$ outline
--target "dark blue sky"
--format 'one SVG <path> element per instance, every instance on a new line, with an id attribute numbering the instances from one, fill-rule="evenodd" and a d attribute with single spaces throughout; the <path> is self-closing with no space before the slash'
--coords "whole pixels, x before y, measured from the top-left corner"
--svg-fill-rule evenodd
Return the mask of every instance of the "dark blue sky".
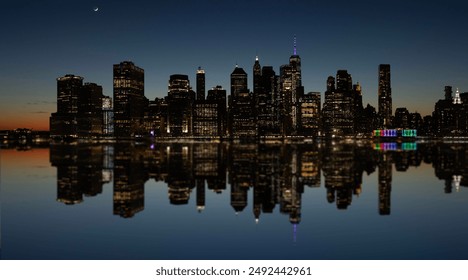
<path id="1" fill-rule="evenodd" d="M 468 92 L 468 4 L 464 1 L 376 1 L 238 0 L 234 1 L 216 0 L 130 1 L 111 0 L 79 1 L 19 1 L 3 3 L 0 12 L 2 65 L 0 79 L 2 87 L 0 108 L 2 112 L 1 129 L 17 115 L 17 120 L 30 118 L 47 123 L 50 112 L 56 111 L 56 78 L 69 73 L 83 76 L 86 82 L 93 82 L 103 85 L 105 95 L 112 95 L 112 65 L 130 59 L 145 70 L 145 95 L 151 99 L 166 95 L 169 76 L 176 73 L 188 74 L 195 88 L 195 70 L 200 66 L 206 70 L 207 89 L 219 84 L 229 90 L 229 76 L 237 62 L 249 75 L 249 88 L 252 82 L 252 67 L 257 54 L 262 65 L 272 65 L 278 74 L 280 65 L 287 64 L 292 51 L 293 35 L 297 35 L 298 53 L 302 59 L 303 81 L 306 91 L 324 92 L 328 75 L 335 76 L 338 69 L 347 69 L 354 81 L 362 84 L 364 102 L 377 107 L 377 70 L 380 63 L 391 64 L 392 72 L 393 108 L 405 106 L 410 110 L 430 114 L 436 101 L 443 97 L 444 86 L 448 84 Z M 100 7 L 96 13 L 92 7 Z"/>

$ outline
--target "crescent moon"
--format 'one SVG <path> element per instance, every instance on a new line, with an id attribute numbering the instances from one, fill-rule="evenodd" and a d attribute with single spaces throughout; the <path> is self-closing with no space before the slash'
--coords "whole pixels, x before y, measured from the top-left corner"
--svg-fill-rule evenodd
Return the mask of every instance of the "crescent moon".
<path id="1" fill-rule="evenodd" d="M 99 7 L 94 7 L 93 9 L 96 13 L 99 9 Z"/>

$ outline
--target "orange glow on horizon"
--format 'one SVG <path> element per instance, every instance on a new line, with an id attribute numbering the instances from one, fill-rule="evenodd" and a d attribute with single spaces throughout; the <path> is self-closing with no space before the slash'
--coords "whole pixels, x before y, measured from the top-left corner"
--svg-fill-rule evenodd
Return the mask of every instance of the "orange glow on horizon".
<path id="1" fill-rule="evenodd" d="M 42 113 L 40 114 L 15 115 L 11 114 L 2 116 L 0 120 L 0 130 L 11 130 L 19 128 L 26 128 L 31 129 L 35 131 L 49 131 L 49 121 L 50 113 Z"/>

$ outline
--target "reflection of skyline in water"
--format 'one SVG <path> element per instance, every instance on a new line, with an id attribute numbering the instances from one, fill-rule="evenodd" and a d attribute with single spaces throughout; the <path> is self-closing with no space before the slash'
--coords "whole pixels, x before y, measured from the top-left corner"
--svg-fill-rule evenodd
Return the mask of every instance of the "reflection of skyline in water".
<path id="1" fill-rule="evenodd" d="M 197 201 L 195 211 L 203 212 L 207 189 L 217 193 L 230 192 L 230 205 L 235 213 L 248 210 L 248 192 L 252 192 L 253 197 L 250 209 L 257 222 L 261 215 L 272 213 L 276 207 L 280 213 L 289 215 L 289 221 L 294 224 L 301 223 L 301 206 L 308 201 L 302 201 L 302 194 L 309 188 L 320 188 L 323 176 L 324 199 L 331 204 L 335 204 L 337 209 L 345 210 L 352 205 L 353 198 L 362 192 L 362 181 L 363 173 L 370 174 L 377 172 L 378 176 L 378 210 L 379 215 L 391 215 L 392 170 L 403 173 L 411 166 L 420 166 L 422 161 L 433 166 L 436 177 L 445 181 L 443 187 L 446 194 L 468 185 L 468 168 L 466 164 L 467 144 L 418 144 L 416 149 L 405 150 L 399 149 L 381 150 L 370 144 L 328 144 L 274 145 L 195 143 L 166 143 L 143 145 L 136 145 L 132 143 L 117 143 L 112 145 L 58 144 L 50 145 L 50 163 L 57 168 L 57 201 L 67 204 L 74 204 L 82 202 L 84 197 L 92 197 L 101 194 L 103 184 L 113 182 L 113 214 L 128 218 L 144 210 L 144 185 L 149 180 L 167 183 L 169 204 L 178 205 L 188 204 L 190 199 Z"/>

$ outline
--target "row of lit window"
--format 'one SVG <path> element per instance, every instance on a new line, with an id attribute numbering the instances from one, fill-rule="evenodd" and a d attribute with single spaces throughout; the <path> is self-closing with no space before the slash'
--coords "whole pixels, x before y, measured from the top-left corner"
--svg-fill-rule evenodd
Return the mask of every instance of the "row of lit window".
<path id="1" fill-rule="evenodd" d="M 405 137 L 416 137 L 417 135 L 417 130 L 415 129 L 406 129 L 402 130 L 392 129 L 386 129 L 384 130 L 374 130 L 373 132 L 373 136 L 378 137 L 396 137 L 400 136 Z"/>

